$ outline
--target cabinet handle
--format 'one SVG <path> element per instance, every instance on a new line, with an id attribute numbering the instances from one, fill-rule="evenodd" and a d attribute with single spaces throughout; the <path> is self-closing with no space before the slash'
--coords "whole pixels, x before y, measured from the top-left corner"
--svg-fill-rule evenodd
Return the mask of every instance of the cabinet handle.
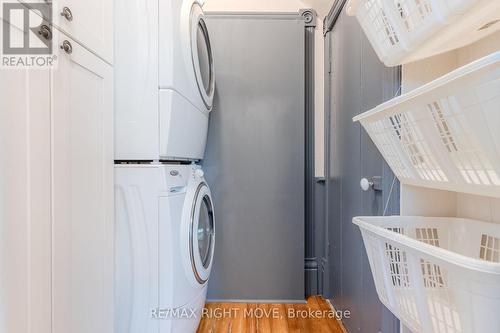
<path id="1" fill-rule="evenodd" d="M 360 185 L 361 189 L 366 192 L 367 191 L 371 189 L 375 191 L 382 191 L 382 185 L 381 187 L 382 177 L 378 176 L 375 176 L 369 179 L 365 178 L 361 178 Z"/>
<path id="2" fill-rule="evenodd" d="M 72 12 L 69 7 L 64 7 L 61 13 L 61 16 L 65 17 L 67 20 L 71 22 L 73 20 L 73 16 Z"/>
<path id="3" fill-rule="evenodd" d="M 52 33 L 50 28 L 46 25 L 42 25 L 38 34 L 44 37 L 45 39 L 50 40 L 52 39 Z"/>
<path id="4" fill-rule="evenodd" d="M 71 54 L 73 50 L 72 48 L 72 44 L 67 40 L 66 39 L 60 47 L 63 50 L 68 54 Z"/>

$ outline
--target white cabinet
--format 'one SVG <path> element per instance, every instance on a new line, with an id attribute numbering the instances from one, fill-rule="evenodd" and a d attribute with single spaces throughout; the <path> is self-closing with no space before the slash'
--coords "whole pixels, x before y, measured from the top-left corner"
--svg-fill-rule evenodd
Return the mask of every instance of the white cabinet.
<path id="1" fill-rule="evenodd" d="M 50 77 L 49 70 L 2 70 L 0 74 L 0 332 L 31 333 L 49 333 L 51 325 L 51 265 L 50 164 Z M 12 29 L 12 34 L 21 34 L 20 30 Z"/>
<path id="2" fill-rule="evenodd" d="M 4 71 L 0 78 L 0 248 L 0 332 L 28 332 L 27 327 L 32 326 L 30 333 L 50 333 L 50 291 L 51 287 L 50 272 L 50 236 L 51 232 L 50 207 L 50 112 L 49 75 L 48 71 L 31 71 Z"/>
<path id="3" fill-rule="evenodd" d="M 61 35 L 60 43 L 66 43 L 71 49 L 71 53 L 62 51 L 59 56 L 58 67 L 51 72 L 52 90 L 52 174 L 53 236 L 52 240 L 53 260 L 52 264 L 53 284 L 53 333 L 108 333 L 113 331 L 113 166 L 113 119 L 112 115 L 113 91 L 112 68 L 69 37 Z"/>
<path id="4" fill-rule="evenodd" d="M 60 0 L 54 2 L 54 15 L 58 15 L 58 26 L 62 30 L 100 56 L 110 63 L 113 63 L 113 0 Z M 131 29 L 133 29 L 133 22 L 131 22 Z"/>
<path id="5" fill-rule="evenodd" d="M 53 25 L 90 50 L 97 55 L 111 64 L 113 63 L 113 0 L 59 0 L 52 2 Z M 29 6 L 33 3 L 47 3 L 47 0 L 17 0 Z M 65 36 L 55 36 L 56 39 L 61 39 Z M 36 14 L 42 15 L 42 13 L 35 11 Z M 130 26 L 133 28 L 133 21 Z"/>
<path id="6" fill-rule="evenodd" d="M 58 65 L 53 69 L 22 69 L 0 70 L 0 332 L 25 333 L 108 333 L 113 331 L 113 107 L 113 74 L 112 67 L 67 36 L 60 34 L 60 42 L 67 41 L 72 47 L 71 55 L 61 50 L 58 56 Z M 13 29 L 14 34 L 21 34 L 20 29 Z"/>

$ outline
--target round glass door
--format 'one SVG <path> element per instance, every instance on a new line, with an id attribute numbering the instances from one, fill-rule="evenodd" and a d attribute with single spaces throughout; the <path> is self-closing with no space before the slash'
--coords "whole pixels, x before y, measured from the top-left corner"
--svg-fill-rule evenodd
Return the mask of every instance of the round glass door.
<path id="1" fill-rule="evenodd" d="M 202 9 L 198 4 L 194 4 L 192 9 L 191 26 L 191 48 L 193 64 L 198 88 L 207 109 L 211 110 L 215 86 L 214 66 L 210 41 L 208 30 L 204 19 Z"/>
<path id="2" fill-rule="evenodd" d="M 203 181 L 198 187 L 195 194 L 191 214 L 190 239 L 190 253 L 193 272 L 198 283 L 203 284 L 207 281 L 210 273 L 214 250 L 215 242 L 215 222 L 213 206 L 208 187 Z"/>
<path id="3" fill-rule="evenodd" d="M 201 78 L 201 82 L 206 93 L 210 94 L 211 87 L 212 81 L 212 60 L 210 48 L 210 44 L 206 26 L 204 21 L 201 18 L 198 23 L 197 34 L 198 63 L 200 70 Z"/>
<path id="4" fill-rule="evenodd" d="M 200 209 L 198 227 L 197 231 L 198 247 L 199 254 L 202 264 L 204 268 L 208 268 L 210 265 L 214 236 L 214 222 L 212 206 L 210 199 L 208 195 L 204 195 Z"/>

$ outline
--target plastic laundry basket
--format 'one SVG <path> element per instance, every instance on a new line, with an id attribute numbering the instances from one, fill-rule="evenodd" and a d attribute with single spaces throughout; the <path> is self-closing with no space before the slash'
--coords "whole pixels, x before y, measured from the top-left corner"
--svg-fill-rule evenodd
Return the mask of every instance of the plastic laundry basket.
<path id="1" fill-rule="evenodd" d="M 355 121 L 360 121 L 383 156 L 402 183 L 451 191 L 496 197 L 500 197 L 500 51 L 448 74 L 437 80 L 379 106 L 374 109 L 354 118 Z"/>
<path id="2" fill-rule="evenodd" d="M 484 37 L 500 29 L 500 1 L 496 0 L 351 0 L 347 6 L 349 15 L 355 15 L 379 57 L 387 66 L 393 66 L 421 59 L 467 45 Z"/>
<path id="3" fill-rule="evenodd" d="M 472 220 L 448 218 L 401 217 L 360 217 L 353 220 L 361 229 L 363 238 L 379 298 L 406 326 L 415 332 L 432 333 L 496 333 L 500 331 L 500 225 Z"/>

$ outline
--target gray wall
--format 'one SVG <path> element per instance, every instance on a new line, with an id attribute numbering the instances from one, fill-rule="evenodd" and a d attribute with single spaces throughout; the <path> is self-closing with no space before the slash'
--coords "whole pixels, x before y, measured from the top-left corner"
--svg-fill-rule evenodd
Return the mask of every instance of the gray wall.
<path id="1" fill-rule="evenodd" d="M 326 237 L 325 236 L 325 220 L 326 212 L 325 201 L 326 187 L 324 178 L 315 178 L 313 186 L 314 190 L 313 195 L 313 210 L 312 235 L 308 238 L 306 234 L 306 245 L 310 244 L 311 245 L 314 256 L 310 261 L 306 256 L 306 296 L 317 295 L 323 294 L 324 259 L 323 256 Z"/>
<path id="2" fill-rule="evenodd" d="M 207 16 L 207 24 L 210 31 L 216 70 L 216 86 L 215 106 L 211 115 L 206 156 L 203 164 L 213 195 L 216 219 L 216 243 L 214 267 L 209 284 L 208 298 L 214 300 L 259 300 L 298 301 L 304 299 L 304 172 L 304 61 L 304 20 L 298 15 L 234 15 L 212 14 Z"/>
<path id="3" fill-rule="evenodd" d="M 398 322 L 380 302 L 376 293 L 371 272 L 359 228 L 352 223 L 352 217 L 357 216 L 382 215 L 386 203 L 388 202 L 388 214 L 397 214 L 399 210 L 399 185 L 396 181 L 391 197 L 389 195 L 394 176 L 365 131 L 360 124 L 351 122 L 353 117 L 395 96 L 399 90 L 400 80 L 398 68 L 386 68 L 377 57 L 355 18 L 347 16 L 342 9 L 336 23 L 326 37 L 326 43 L 329 61 L 328 87 L 329 91 L 327 122 L 327 129 L 329 139 L 327 143 L 327 203 L 328 207 L 327 224 L 330 247 L 328 255 L 328 294 L 336 308 L 350 310 L 352 314 L 351 318 L 343 320 L 348 332 L 378 333 L 379 332 L 390 333 L 398 331 Z M 382 176 L 382 191 L 361 191 L 359 182 L 362 177 Z"/>

